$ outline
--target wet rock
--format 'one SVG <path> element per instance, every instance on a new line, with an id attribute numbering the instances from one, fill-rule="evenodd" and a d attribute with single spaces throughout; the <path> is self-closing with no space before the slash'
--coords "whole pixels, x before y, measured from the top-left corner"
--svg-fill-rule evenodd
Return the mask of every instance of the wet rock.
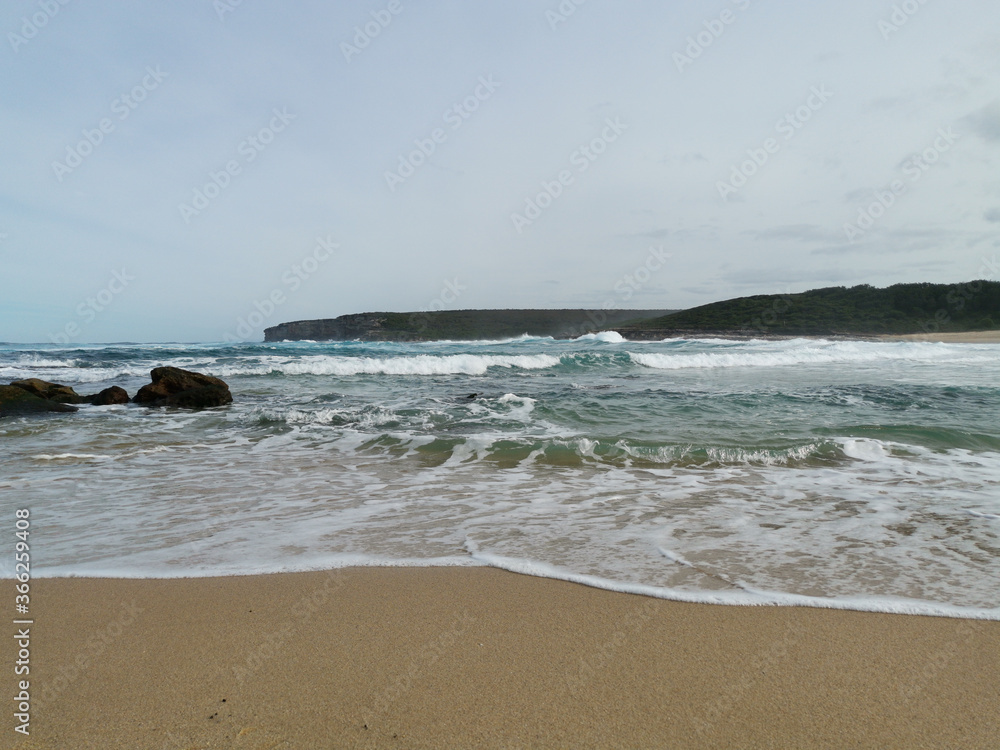
<path id="1" fill-rule="evenodd" d="M 142 387 L 131 401 L 147 406 L 174 406 L 197 409 L 214 407 L 232 403 L 232 396 L 227 384 L 218 378 L 173 367 L 158 367 L 151 371 L 151 383 Z"/>
<path id="2" fill-rule="evenodd" d="M 31 414 L 39 414 L 49 412 L 74 412 L 79 410 L 75 407 L 61 402 L 49 400 L 38 396 L 21 387 L 10 385 L 8 386 L 0 386 L 0 417 Z"/>
<path id="3" fill-rule="evenodd" d="M 70 404 L 84 403 L 86 399 L 75 392 L 71 387 L 34 378 L 11 382 L 11 386 L 18 387 L 39 398 L 51 401 Z"/>
<path id="4" fill-rule="evenodd" d="M 204 387 L 188 389 L 166 397 L 165 405 L 179 407 L 195 409 L 209 408 L 232 403 L 232 397 L 228 387 L 210 385 Z"/>
<path id="5" fill-rule="evenodd" d="M 99 406 L 108 405 L 127 404 L 130 400 L 128 393 L 122 388 L 118 386 L 113 386 L 103 390 L 97 394 L 85 397 L 90 404 Z"/>

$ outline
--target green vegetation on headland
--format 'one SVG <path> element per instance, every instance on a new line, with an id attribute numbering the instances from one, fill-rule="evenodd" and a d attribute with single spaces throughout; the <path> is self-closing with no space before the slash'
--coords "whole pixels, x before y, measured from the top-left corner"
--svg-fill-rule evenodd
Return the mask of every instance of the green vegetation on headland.
<path id="1" fill-rule="evenodd" d="M 902 283 L 882 289 L 867 285 L 823 288 L 796 294 L 751 296 L 718 302 L 682 311 L 660 310 L 466 310 L 405 313 L 381 312 L 344 315 L 337 318 L 283 323 L 265 330 L 265 341 L 318 340 L 410 341 L 499 339 L 527 335 L 569 338 L 600 330 L 616 330 L 628 339 L 654 339 L 675 336 L 845 336 L 958 332 L 1000 329 L 1000 281 L 977 281 L 961 284 Z"/>
<path id="2" fill-rule="evenodd" d="M 658 318 L 642 320 L 617 330 L 627 338 L 649 338 L 688 334 L 789 335 L 864 335 L 960 332 L 1000 329 L 1000 281 L 974 281 L 960 284 L 910 283 L 878 288 L 866 284 L 853 287 L 832 287 L 785 295 L 758 295 L 708 304 Z"/>
<path id="3" fill-rule="evenodd" d="M 402 313 L 396 312 L 379 312 L 344 315 L 337 318 L 289 322 L 265 329 L 265 341 L 300 340 L 326 341 L 331 340 L 406 341 L 455 340 L 484 340 L 510 338 L 524 335 L 571 338 L 591 332 L 607 330 L 625 322 L 663 316 L 675 311 L 663 309 L 657 310 L 510 309 L 506 310 L 467 310 Z"/>

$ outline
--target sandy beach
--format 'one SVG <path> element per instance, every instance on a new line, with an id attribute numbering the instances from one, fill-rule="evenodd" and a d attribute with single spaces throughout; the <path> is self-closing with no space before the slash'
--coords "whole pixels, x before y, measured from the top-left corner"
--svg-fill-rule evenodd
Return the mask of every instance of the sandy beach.
<path id="1" fill-rule="evenodd" d="M 939 333 L 927 333 L 896 335 L 887 335 L 878 337 L 885 340 L 896 340 L 953 343 L 968 343 L 987 344 L 1000 343 L 1000 331 L 994 330 L 978 331 L 954 333 L 943 332 Z"/>
<path id="2" fill-rule="evenodd" d="M 1000 623 L 796 608 L 693 605 L 633 596 L 485 568 L 353 568 L 329 572 L 175 580 L 43 579 L 32 582 L 30 737 L 17 734 L 9 711 L 3 747 L 60 749 L 329 748 L 564 747 L 934 747 L 995 748 L 1000 734 Z M 8 666 L 16 660 L 12 638 L 3 639 L 3 659 Z M 17 688 L 9 671 L 8 691 Z"/>

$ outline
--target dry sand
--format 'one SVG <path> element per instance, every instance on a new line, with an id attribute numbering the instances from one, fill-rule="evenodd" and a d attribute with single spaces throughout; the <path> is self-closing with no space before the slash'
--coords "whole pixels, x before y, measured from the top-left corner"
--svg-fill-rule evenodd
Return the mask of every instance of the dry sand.
<path id="1" fill-rule="evenodd" d="M 1000 623 L 797 608 L 691 605 L 616 593 L 484 568 L 383 568 L 263 576 L 177 580 L 41 579 L 32 583 L 31 670 L 32 715 L 29 739 L 14 733 L 9 702 L 0 748 L 190 749 L 562 747 L 1000 748 Z M 0 655 L 7 666 L 14 662 L 13 639 L 6 637 Z M 6 688 L 13 695 L 12 669 Z"/>
<path id="2" fill-rule="evenodd" d="M 989 344 L 1000 343 L 1000 331 L 980 331 L 956 333 L 940 333 L 926 334 L 886 335 L 879 338 L 889 340 L 903 340 L 950 343 L 968 343 Z"/>

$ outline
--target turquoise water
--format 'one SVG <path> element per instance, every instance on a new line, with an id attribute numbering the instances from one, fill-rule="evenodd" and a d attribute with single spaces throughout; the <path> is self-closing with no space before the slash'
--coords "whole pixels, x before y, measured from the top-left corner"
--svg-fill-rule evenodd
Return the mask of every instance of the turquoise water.
<path id="1" fill-rule="evenodd" d="M 71 385 L 84 394 L 117 384 L 134 394 L 154 366 L 169 364 L 223 377 L 235 393 L 232 407 L 201 412 L 87 406 L 77 414 L 1 421 L 0 494 L 8 518 L 16 506 L 32 508 L 35 575 L 182 576 L 313 569 L 347 564 L 488 565 L 696 602 L 799 604 L 1000 619 L 1000 347 L 905 342 L 677 340 L 639 344 L 603 334 L 577 341 L 525 338 L 502 342 L 233 344 L 217 345 L 0 346 L 0 382 L 32 376 Z"/>

